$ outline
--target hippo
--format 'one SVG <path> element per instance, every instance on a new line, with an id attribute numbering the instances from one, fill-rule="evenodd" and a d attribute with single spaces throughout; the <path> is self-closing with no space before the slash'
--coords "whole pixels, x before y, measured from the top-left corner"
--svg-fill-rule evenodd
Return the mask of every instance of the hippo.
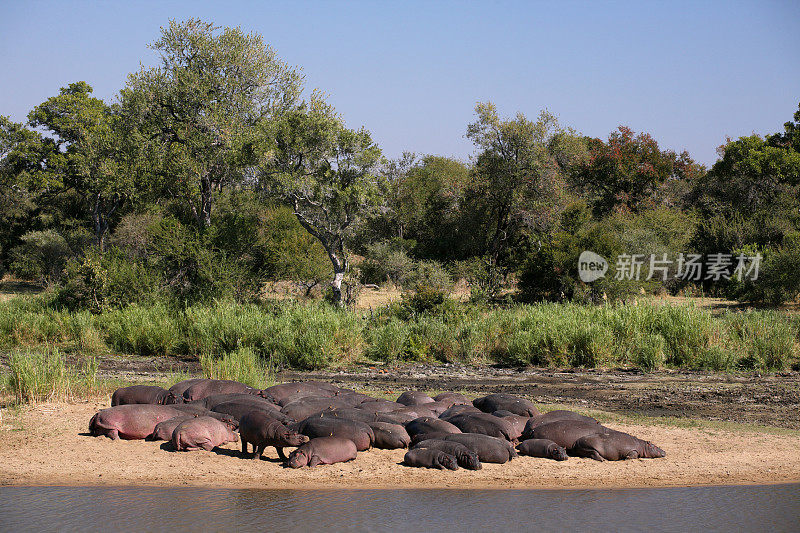
<path id="1" fill-rule="evenodd" d="M 452 406 L 447 402 L 439 402 L 433 401 L 435 402 L 429 402 L 421 405 L 427 409 L 434 413 L 434 416 L 438 417 Z"/>
<path id="2" fill-rule="evenodd" d="M 310 396 L 325 397 L 331 397 L 336 394 L 342 392 L 355 392 L 353 391 L 348 391 L 327 383 L 312 381 L 296 382 L 272 385 L 262 391 L 263 395 L 275 403 L 282 406 L 295 400 Z"/>
<path id="3" fill-rule="evenodd" d="M 563 461 L 568 459 L 567 450 L 549 439 L 529 439 L 520 443 L 517 448 L 520 454 L 532 457 L 545 458 L 553 459 L 559 461 Z"/>
<path id="4" fill-rule="evenodd" d="M 443 392 L 432 398 L 437 402 L 449 403 L 451 407 L 455 405 L 472 405 L 472 402 L 465 396 L 461 394 L 452 392 Z"/>
<path id="5" fill-rule="evenodd" d="M 505 439 L 512 442 L 516 440 L 517 436 L 516 431 L 511 423 L 501 418 L 485 413 L 466 413 L 448 418 L 448 422 L 457 427 L 464 433 L 473 433 L 482 434 Z"/>
<path id="6" fill-rule="evenodd" d="M 533 430 L 537 427 L 546 424 L 559 421 L 570 420 L 595 423 L 599 423 L 596 419 L 568 410 L 554 410 L 538 416 L 530 418 L 527 422 L 523 430 L 521 438 L 525 440 L 532 438 Z"/>
<path id="7" fill-rule="evenodd" d="M 253 447 L 253 459 L 260 459 L 266 447 L 273 446 L 281 459 L 286 459 L 282 447 L 296 447 L 308 442 L 309 438 L 288 428 L 278 421 L 262 411 L 250 411 L 239 420 L 239 430 L 243 455 L 247 455 L 249 442 Z"/>
<path id="8" fill-rule="evenodd" d="M 455 457 L 459 466 L 466 469 L 473 470 L 478 470 L 482 468 L 478 454 L 474 452 L 462 444 L 452 441 L 448 441 L 440 439 L 431 439 L 422 441 L 413 446 L 414 449 L 421 448 L 437 449 Z"/>
<path id="9" fill-rule="evenodd" d="M 169 391 L 173 393 L 176 397 L 183 398 L 183 393 L 190 387 L 198 383 L 211 380 L 205 378 L 195 378 L 181 381 L 175 384 L 169 388 Z"/>
<path id="10" fill-rule="evenodd" d="M 525 427 L 530 418 L 521 415 L 517 415 L 503 410 L 492 412 L 492 415 L 500 418 L 510 423 L 514 429 L 515 435 L 515 440 L 520 438 Z"/>
<path id="11" fill-rule="evenodd" d="M 609 432 L 585 436 L 578 439 L 569 450 L 570 454 L 579 457 L 586 457 L 600 461 L 607 460 L 611 461 L 644 458 L 661 458 L 666 456 L 666 452 L 648 441 L 644 441 L 624 432 L 610 430 Z"/>
<path id="12" fill-rule="evenodd" d="M 385 422 L 402 425 L 406 425 L 407 424 L 418 417 L 414 414 L 409 413 L 389 412 L 380 412 L 376 413 L 377 421 Z"/>
<path id="13" fill-rule="evenodd" d="M 260 405 L 266 404 L 275 410 L 280 410 L 277 406 L 257 394 L 241 393 L 226 393 L 211 395 L 202 399 L 189 402 L 194 405 L 200 405 L 212 411 L 217 405 L 233 401 L 252 402 L 257 403 Z"/>
<path id="14" fill-rule="evenodd" d="M 358 405 L 358 408 L 367 411 L 375 413 L 384 412 L 394 412 L 407 406 L 401 403 L 385 400 L 377 399 L 364 402 Z"/>
<path id="15" fill-rule="evenodd" d="M 285 425 L 295 421 L 283 413 L 270 403 L 266 402 L 235 400 L 216 405 L 213 409 L 213 412 L 220 413 L 228 415 L 239 421 L 248 412 L 256 410 L 261 411 L 274 418 Z"/>
<path id="16" fill-rule="evenodd" d="M 458 470 L 458 463 L 455 457 L 440 450 L 432 448 L 416 448 L 410 450 L 406 453 L 402 462 L 405 466 L 431 468 L 443 470 L 447 469 L 452 470 Z"/>
<path id="17" fill-rule="evenodd" d="M 434 399 L 428 395 L 422 392 L 418 391 L 406 391 L 399 396 L 395 402 L 408 406 L 420 405 L 434 402 Z"/>
<path id="18" fill-rule="evenodd" d="M 120 439 L 131 440 L 144 439 L 152 434 L 157 423 L 185 414 L 172 406 L 141 404 L 129 404 L 116 406 L 101 410 L 92 417 L 89 424 L 89 431 L 92 436 L 104 435 L 114 440 Z"/>
<path id="19" fill-rule="evenodd" d="M 423 405 L 417 405 L 415 406 L 409 406 L 398 409 L 386 414 L 395 415 L 412 415 L 416 418 L 425 417 L 438 418 L 434 412 Z"/>
<path id="20" fill-rule="evenodd" d="M 111 404 L 113 406 L 132 404 L 152 404 L 165 405 L 174 404 L 179 402 L 178 397 L 170 391 L 158 386 L 137 385 L 117 389 L 112 395 Z"/>
<path id="21" fill-rule="evenodd" d="M 477 454 L 481 462 L 496 463 L 502 464 L 519 456 L 508 441 L 503 439 L 481 434 L 470 434 L 462 433 L 460 434 L 450 434 L 443 437 L 445 441 L 454 441 L 462 444 Z"/>
<path id="22" fill-rule="evenodd" d="M 503 393 L 495 393 L 473 400 L 473 405 L 485 413 L 491 413 L 498 410 L 502 410 L 509 411 L 514 414 L 531 417 L 540 415 L 538 410 L 532 402 L 526 399 Z"/>
<path id="23" fill-rule="evenodd" d="M 359 409 L 355 408 L 338 408 L 324 411 L 310 415 L 308 418 L 336 418 L 348 420 L 352 420 L 366 423 L 377 422 L 380 415 Z"/>
<path id="24" fill-rule="evenodd" d="M 210 379 L 193 384 L 183 392 L 183 398 L 187 402 L 205 398 L 212 395 L 230 393 L 246 393 L 255 394 L 260 393 L 260 391 L 242 383 L 230 380 L 216 380 Z"/>
<path id="25" fill-rule="evenodd" d="M 231 427 L 213 417 L 202 416 L 188 419 L 182 422 L 174 429 L 171 439 L 172 446 L 177 451 L 188 451 L 201 449 L 209 451 L 228 442 L 238 442 L 238 436 Z"/>
<path id="26" fill-rule="evenodd" d="M 441 432 L 448 433 L 460 433 L 461 431 L 458 427 L 449 422 L 432 417 L 421 417 L 409 422 L 406 426 L 406 430 L 412 437 L 418 434 L 423 433 Z"/>
<path id="27" fill-rule="evenodd" d="M 375 438 L 374 447 L 381 449 L 395 449 L 406 448 L 409 446 L 411 438 L 405 428 L 401 425 L 382 422 L 368 422 L 368 424 L 373 431 Z"/>
<path id="28" fill-rule="evenodd" d="M 560 446 L 569 450 L 578 439 L 590 435 L 601 433 L 607 433 L 611 430 L 597 423 L 589 422 L 578 420 L 562 420 L 538 426 L 532 431 L 531 438 L 540 439 L 548 439 L 554 442 Z"/>
<path id="29" fill-rule="evenodd" d="M 297 420 L 303 420 L 314 414 L 324 411 L 334 409 L 352 407 L 349 403 L 333 398 L 324 398 L 312 397 L 294 401 L 281 408 L 281 412 L 290 418 Z"/>
<path id="30" fill-rule="evenodd" d="M 471 405 L 462 404 L 458 404 L 452 406 L 440 414 L 439 418 L 443 420 L 448 420 L 450 417 L 466 413 L 483 413 L 479 409 Z"/>
<path id="31" fill-rule="evenodd" d="M 152 434 L 145 438 L 146 440 L 159 441 L 157 440 L 170 441 L 175 428 L 182 422 L 195 417 L 194 415 L 188 415 L 177 416 L 158 423 L 155 427 Z"/>
<path id="32" fill-rule="evenodd" d="M 314 438 L 303 444 L 290 454 L 287 461 L 287 466 L 291 468 L 299 468 L 305 466 L 313 467 L 322 464 L 332 464 L 340 462 L 346 462 L 355 459 L 357 455 L 357 449 L 355 443 L 351 440 L 334 436 Z"/>
<path id="33" fill-rule="evenodd" d="M 445 440 L 445 437 L 452 434 L 457 434 L 446 432 L 434 431 L 427 433 L 419 433 L 413 436 L 412 435 L 410 446 L 412 448 L 421 442 L 428 440 Z"/>
<path id="34" fill-rule="evenodd" d="M 370 449 L 375 441 L 375 436 L 373 431 L 370 426 L 362 422 L 336 418 L 326 417 L 309 417 L 293 427 L 297 432 L 312 438 L 331 436 L 335 436 L 350 439 L 355 443 L 358 451 L 362 451 Z"/>

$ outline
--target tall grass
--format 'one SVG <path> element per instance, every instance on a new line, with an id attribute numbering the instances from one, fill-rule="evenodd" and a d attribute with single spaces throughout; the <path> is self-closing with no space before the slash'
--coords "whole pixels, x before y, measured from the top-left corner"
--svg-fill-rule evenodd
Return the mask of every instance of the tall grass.
<path id="1" fill-rule="evenodd" d="M 200 358 L 215 372 L 228 372 L 219 366 L 226 355 L 248 353 L 272 365 L 304 369 L 330 368 L 364 360 L 393 362 L 408 361 L 436 361 L 474 364 L 495 363 L 518 366 L 638 367 L 648 371 L 664 367 L 729 371 L 738 369 L 780 371 L 797 364 L 800 357 L 800 319 L 768 311 L 729 313 L 719 317 L 693 306 L 540 304 L 493 308 L 470 305 L 446 305 L 434 312 L 402 313 L 395 307 L 387 308 L 368 318 L 321 304 L 242 305 L 224 301 L 178 309 L 162 305 L 132 306 L 99 314 L 63 312 L 41 303 L 19 303 L 12 301 L 0 305 L 0 347 L 32 349 L 48 344 L 85 354 L 99 353 L 109 349 L 129 354 L 190 356 Z"/>
<path id="2" fill-rule="evenodd" d="M 9 357 L 9 372 L 4 385 L 19 403 L 32 403 L 46 401 L 66 400 L 78 395 L 86 395 L 96 389 L 97 362 L 92 358 L 85 360 L 81 368 L 68 366 L 62 353 L 56 348 L 31 351 L 12 351 Z"/>
<path id="3" fill-rule="evenodd" d="M 208 354 L 204 354 L 199 357 L 204 377 L 214 379 L 234 380 L 256 388 L 264 388 L 274 384 L 274 369 L 250 348 L 239 348 L 218 358 Z"/>

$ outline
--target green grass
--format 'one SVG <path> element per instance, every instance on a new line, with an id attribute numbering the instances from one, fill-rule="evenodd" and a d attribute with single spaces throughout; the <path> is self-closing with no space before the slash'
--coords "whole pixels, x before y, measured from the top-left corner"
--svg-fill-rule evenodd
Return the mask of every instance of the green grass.
<path id="1" fill-rule="evenodd" d="M 55 346 L 68 353 L 95 355 L 109 352 L 150 356 L 167 355 L 195 357 L 218 367 L 227 354 L 249 353 L 268 367 L 288 367 L 306 370 L 329 368 L 367 361 L 394 363 L 408 361 L 558 367 L 636 367 L 646 370 L 669 368 L 733 371 L 742 370 L 781 371 L 797 365 L 800 358 L 800 319 L 771 311 L 730 312 L 717 317 L 694 306 L 539 304 L 499 308 L 453 303 L 427 313 L 402 313 L 393 305 L 368 317 L 320 304 L 240 304 L 221 302 L 178 309 L 161 304 L 145 307 L 136 305 L 95 315 L 85 312 L 71 313 L 52 308 L 45 295 L 0 303 L 0 348 L 15 350 Z"/>
<path id="2" fill-rule="evenodd" d="M 30 403 L 67 400 L 77 396 L 83 397 L 91 394 L 97 390 L 97 364 L 95 358 L 88 358 L 78 367 L 68 366 L 62 353 L 57 348 L 27 351 L 11 351 L 8 362 L 9 369 L 3 387 L 14 397 L 17 403 Z"/>

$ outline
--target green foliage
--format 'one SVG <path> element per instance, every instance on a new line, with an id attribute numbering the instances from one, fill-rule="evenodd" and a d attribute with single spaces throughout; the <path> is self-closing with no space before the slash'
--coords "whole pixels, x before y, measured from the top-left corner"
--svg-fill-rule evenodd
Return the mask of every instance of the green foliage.
<path id="1" fill-rule="evenodd" d="M 11 268 L 14 273 L 22 279 L 35 280 L 44 285 L 49 285 L 60 280 L 67 260 L 72 253 L 65 238 L 53 230 L 30 232 L 21 237 L 22 244 L 15 248 L 12 253 L 13 258 Z"/>
<path id="2" fill-rule="evenodd" d="M 256 354 L 252 348 L 242 347 L 225 354 L 219 358 L 209 355 L 203 355 L 199 357 L 204 377 L 212 379 L 233 380 L 243 383 L 252 387 L 262 389 L 274 384 L 274 373 L 270 365 L 266 363 Z"/>
<path id="3" fill-rule="evenodd" d="M 93 390 L 95 386 L 97 367 L 95 359 L 87 359 L 81 369 L 67 366 L 65 359 L 58 349 L 52 348 L 47 348 L 43 350 L 29 351 L 12 351 L 9 357 L 9 373 L 7 380 L 6 387 L 19 403 L 33 403 L 45 401 L 54 401 L 70 399 L 74 394 Z"/>

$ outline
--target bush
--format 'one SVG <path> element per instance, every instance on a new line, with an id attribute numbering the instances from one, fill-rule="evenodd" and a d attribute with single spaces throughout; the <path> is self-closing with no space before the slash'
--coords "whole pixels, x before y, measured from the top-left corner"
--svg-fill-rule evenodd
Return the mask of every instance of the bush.
<path id="1" fill-rule="evenodd" d="M 363 283 L 382 284 L 389 281 L 398 287 L 403 281 L 414 269 L 415 263 L 407 254 L 401 243 L 394 241 L 380 241 L 366 246 L 365 260 L 359 265 L 362 275 Z"/>
<path id="2" fill-rule="evenodd" d="M 97 323 L 105 332 L 106 341 L 111 347 L 120 352 L 144 355 L 174 355 L 185 353 L 186 334 L 179 326 L 179 319 L 177 313 L 163 304 L 157 304 L 150 307 L 132 305 L 123 309 L 107 311 L 97 318 Z"/>
<path id="3" fill-rule="evenodd" d="M 21 236 L 22 243 L 12 250 L 12 258 L 11 269 L 17 277 L 29 280 L 34 280 L 44 285 L 49 285 L 60 280 L 67 260 L 72 253 L 65 238 L 52 229 L 44 231 L 33 231 Z"/>
<path id="4" fill-rule="evenodd" d="M 660 369 L 665 360 L 665 340 L 661 335 L 653 334 L 643 334 L 638 339 L 633 348 L 633 362 L 643 370 L 647 371 Z"/>
<path id="5" fill-rule="evenodd" d="M 270 364 L 266 363 L 251 347 L 241 347 L 220 357 L 215 357 L 211 355 L 201 355 L 199 359 L 203 372 L 204 377 L 212 379 L 235 380 L 255 388 L 262 389 L 274 384 L 274 372 Z"/>
<path id="6" fill-rule="evenodd" d="M 42 401 L 67 400 L 80 391 L 89 392 L 95 390 L 97 365 L 95 359 L 88 359 L 82 369 L 77 369 L 68 367 L 63 356 L 56 348 L 33 351 L 15 351 L 10 354 L 9 361 L 9 374 L 6 385 L 8 389 L 19 403 L 32 403 Z"/>

